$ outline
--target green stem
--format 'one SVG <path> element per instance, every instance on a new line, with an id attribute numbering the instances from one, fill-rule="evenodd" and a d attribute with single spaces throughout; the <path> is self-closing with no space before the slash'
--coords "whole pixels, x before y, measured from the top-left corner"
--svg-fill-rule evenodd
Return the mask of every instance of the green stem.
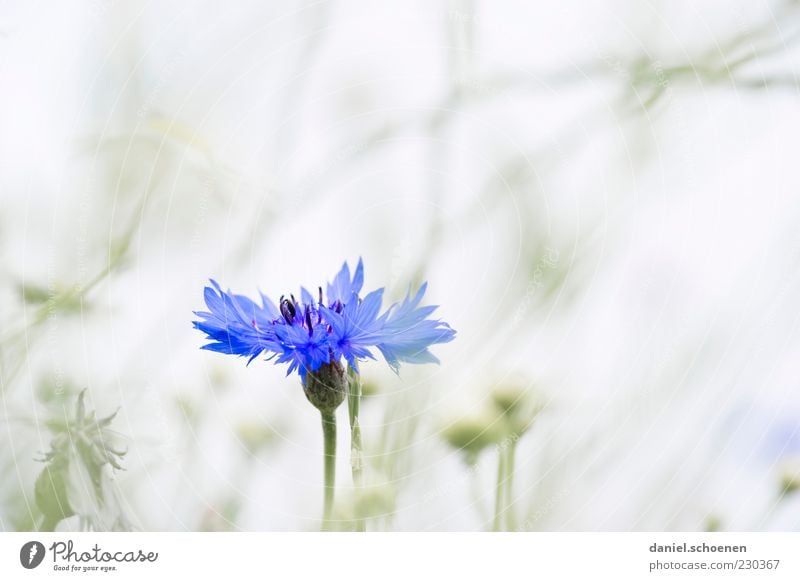
<path id="1" fill-rule="evenodd" d="M 335 482 L 336 442 L 336 422 L 335 411 L 321 411 L 324 445 L 324 502 L 322 530 L 331 530 L 331 520 L 334 502 Z"/>
<path id="2" fill-rule="evenodd" d="M 502 517 L 504 502 L 504 493 L 505 467 L 506 461 L 504 451 L 501 449 L 498 454 L 498 470 L 496 488 L 495 511 L 492 531 L 496 532 L 500 531 L 502 527 Z"/>
<path id="3" fill-rule="evenodd" d="M 505 501 L 506 505 L 504 511 L 506 519 L 507 529 L 513 531 L 516 529 L 516 521 L 514 509 L 513 484 L 516 445 L 516 441 L 512 440 L 506 448 L 506 472 L 505 483 L 506 487 L 505 496 Z"/>
<path id="4" fill-rule="evenodd" d="M 39 525 L 38 531 L 43 532 L 54 532 L 56 527 L 60 521 L 60 519 L 54 519 L 50 517 L 45 516 L 40 526 Z"/>
<path id="5" fill-rule="evenodd" d="M 353 482 L 356 489 L 356 494 L 360 493 L 363 483 L 363 450 L 360 424 L 358 418 L 360 410 L 360 401 L 362 394 L 362 385 L 360 376 L 356 367 L 350 367 L 348 371 L 349 380 L 348 383 L 348 408 L 351 433 L 351 465 Z M 358 515 L 356 515 L 355 522 L 355 529 L 359 532 L 365 532 L 366 528 L 364 520 Z"/>

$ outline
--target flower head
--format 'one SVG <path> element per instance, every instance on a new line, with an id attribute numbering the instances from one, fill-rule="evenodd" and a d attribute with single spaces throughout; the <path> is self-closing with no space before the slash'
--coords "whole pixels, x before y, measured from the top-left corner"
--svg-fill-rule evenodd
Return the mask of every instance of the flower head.
<path id="1" fill-rule="evenodd" d="M 209 310 L 194 312 L 200 320 L 193 321 L 194 327 L 204 332 L 210 341 L 202 348 L 214 351 L 248 357 L 250 361 L 263 353 L 276 363 L 288 363 L 287 375 L 295 371 L 304 379 L 307 373 L 317 371 L 324 365 L 340 365 L 343 359 L 357 372 L 357 360 L 375 359 L 375 350 L 381 353 L 393 370 L 397 371 L 401 362 L 412 363 L 439 362 L 429 349 L 432 344 L 449 342 L 455 337 L 455 331 L 442 321 L 427 318 L 436 310 L 435 306 L 419 306 L 428 285 L 423 284 L 413 297 L 409 294 L 402 303 L 392 305 L 382 312 L 383 288 L 373 291 L 361 298 L 364 277 L 363 264 L 361 260 L 352 274 L 346 261 L 323 295 L 322 286 L 318 287 L 316 296 L 303 287 L 298 301 L 293 294 L 281 296 L 277 305 L 261 294 L 261 305 L 246 297 L 223 291 L 215 281 L 205 288 L 205 301 Z"/>
<path id="2" fill-rule="evenodd" d="M 122 470 L 122 461 L 126 453 L 122 446 L 122 437 L 110 428 L 117 412 L 103 418 L 98 418 L 95 413 L 85 411 L 85 390 L 78 395 L 75 412 L 72 416 L 58 418 L 47 422 L 47 426 L 54 435 L 50 451 L 45 454 L 43 460 L 47 464 L 35 482 L 35 497 L 37 505 L 45 517 L 44 530 L 51 530 L 61 520 L 77 515 L 82 528 L 102 531 L 115 530 L 128 530 L 132 528 L 112 475 L 113 470 Z"/>

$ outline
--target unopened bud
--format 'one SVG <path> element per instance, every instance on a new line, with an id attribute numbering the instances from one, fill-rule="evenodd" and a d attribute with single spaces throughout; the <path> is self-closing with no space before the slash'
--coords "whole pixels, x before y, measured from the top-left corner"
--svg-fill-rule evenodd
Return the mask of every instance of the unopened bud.
<path id="1" fill-rule="evenodd" d="M 324 364 L 316 371 L 307 373 L 303 382 L 304 392 L 309 402 L 322 412 L 334 412 L 344 400 L 347 392 L 347 378 L 344 370 L 340 363 L 333 361 L 328 364 Z"/>
<path id="2" fill-rule="evenodd" d="M 506 384 L 496 387 L 491 394 L 492 401 L 497 409 L 503 416 L 509 431 L 514 434 L 521 435 L 526 432 L 539 412 L 543 409 L 543 405 L 537 394 L 530 388 L 517 384 Z"/>
<path id="3" fill-rule="evenodd" d="M 485 448 L 498 442 L 502 436 L 500 429 L 500 418 L 493 414 L 483 413 L 462 417 L 447 426 L 442 432 L 443 437 L 452 447 L 465 451 L 467 463 L 474 463 L 479 453 Z"/>

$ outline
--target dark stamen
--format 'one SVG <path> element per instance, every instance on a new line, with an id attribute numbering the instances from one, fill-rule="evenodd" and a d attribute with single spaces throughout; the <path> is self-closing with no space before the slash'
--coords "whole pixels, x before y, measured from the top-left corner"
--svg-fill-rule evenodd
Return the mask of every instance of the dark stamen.
<path id="1" fill-rule="evenodd" d="M 296 314 L 296 310 L 295 306 L 290 301 L 286 299 L 282 295 L 280 302 L 280 311 L 287 323 L 291 325 L 294 318 Z"/>
<path id="2" fill-rule="evenodd" d="M 313 332 L 313 327 L 311 321 L 311 309 L 309 305 L 307 305 L 305 311 L 305 318 L 307 326 L 308 326 L 309 336 L 312 336 Z"/>

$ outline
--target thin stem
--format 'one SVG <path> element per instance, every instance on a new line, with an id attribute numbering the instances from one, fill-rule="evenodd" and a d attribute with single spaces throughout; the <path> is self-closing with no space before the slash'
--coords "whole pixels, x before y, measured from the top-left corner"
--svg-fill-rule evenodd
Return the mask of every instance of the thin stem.
<path id="1" fill-rule="evenodd" d="M 472 504 L 479 515 L 481 522 L 488 522 L 490 513 L 484 501 L 484 493 L 481 488 L 481 484 L 478 475 L 478 466 L 476 462 L 468 460 L 467 468 L 468 472 L 470 499 Z"/>
<path id="2" fill-rule="evenodd" d="M 336 439 L 336 419 L 334 411 L 322 411 L 321 414 L 324 443 L 324 502 L 322 530 L 331 530 L 331 519 L 334 501 L 335 483 Z"/>
<path id="3" fill-rule="evenodd" d="M 499 450 L 498 457 L 498 471 L 496 487 L 495 512 L 492 530 L 495 532 L 500 531 L 502 527 L 502 517 L 504 502 L 504 488 L 506 458 L 503 450 Z"/>
<path id="4" fill-rule="evenodd" d="M 512 531 L 516 529 L 516 520 L 514 510 L 513 483 L 516 447 L 516 441 L 512 439 L 505 450 L 506 456 L 506 462 L 505 471 L 506 469 L 505 484 L 506 488 L 505 493 L 505 507 L 504 511 L 506 519 L 507 529 Z"/>
<path id="5" fill-rule="evenodd" d="M 45 516 L 42 521 L 42 522 L 38 528 L 38 531 L 43 532 L 54 532 L 56 527 L 60 521 L 59 519 L 54 519 L 51 517 Z"/>
<path id="6" fill-rule="evenodd" d="M 351 366 L 348 371 L 348 408 L 351 433 L 351 465 L 353 482 L 358 495 L 363 484 L 363 450 L 360 424 L 358 419 L 360 408 L 360 401 L 362 394 L 362 382 L 357 368 Z M 364 520 L 356 514 L 355 523 L 356 532 L 364 532 L 366 528 Z"/>

